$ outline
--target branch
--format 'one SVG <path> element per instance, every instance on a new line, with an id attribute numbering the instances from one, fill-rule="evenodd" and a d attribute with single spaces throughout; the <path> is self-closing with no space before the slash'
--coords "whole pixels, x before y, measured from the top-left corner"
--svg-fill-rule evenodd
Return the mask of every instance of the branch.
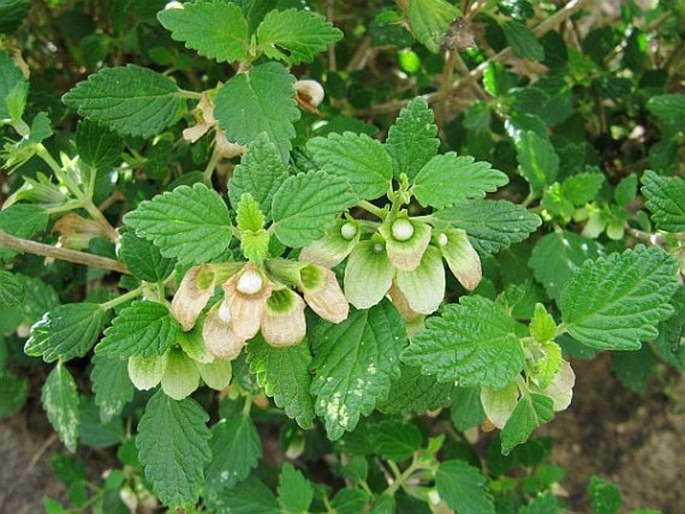
<path id="1" fill-rule="evenodd" d="M 561 9 L 545 20 L 544 20 L 533 29 L 533 33 L 538 37 L 540 37 L 584 7 L 588 0 L 572 0 Z M 513 52 L 511 47 L 507 47 L 499 52 L 470 71 L 469 75 L 453 83 L 450 88 L 450 92 L 453 93 L 467 85 L 472 81 L 480 79 L 490 63 L 503 60 L 511 56 Z M 360 111 L 358 115 L 365 116 L 383 114 L 391 114 L 398 111 L 409 103 L 410 99 L 405 99 L 401 100 L 396 100 L 375 106 L 365 111 Z M 439 96 L 439 91 L 422 95 L 429 103 L 437 100 Z"/>
<path id="2" fill-rule="evenodd" d="M 58 248 L 53 246 L 16 237 L 8 234 L 0 229 L 0 247 L 47 257 L 85 265 L 107 269 L 124 274 L 131 274 L 124 264 L 118 261 L 104 257 L 64 248 Z"/>

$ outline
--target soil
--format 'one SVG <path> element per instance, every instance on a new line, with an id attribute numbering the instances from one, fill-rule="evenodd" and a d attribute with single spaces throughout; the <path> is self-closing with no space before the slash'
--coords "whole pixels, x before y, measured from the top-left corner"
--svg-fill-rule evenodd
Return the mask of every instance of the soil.
<path id="1" fill-rule="evenodd" d="M 591 361 L 573 361 L 577 377 L 573 403 L 567 411 L 559 413 L 553 421 L 538 433 L 552 436 L 555 444 L 551 462 L 566 467 L 568 474 L 562 485 L 568 495 L 567 501 L 575 513 L 591 513 L 586 490 L 590 476 L 598 475 L 619 485 L 623 492 L 624 512 L 647 507 L 661 509 L 664 514 L 677 514 L 685 512 L 685 459 L 685 399 L 685 376 L 671 378 L 667 381 L 670 394 L 666 396 L 664 386 L 652 382 L 646 393 L 640 396 L 626 389 L 610 374 L 608 354 Z M 37 398 L 33 398 L 25 410 L 0 422 L 0 507 L 0 514 L 31 514 L 43 512 L 42 499 L 45 495 L 63 501 L 66 494 L 64 486 L 53 476 L 50 465 L 51 454 L 65 450 L 54 436 Z M 78 450 L 94 478 L 104 470 L 103 456 L 90 449 Z"/>

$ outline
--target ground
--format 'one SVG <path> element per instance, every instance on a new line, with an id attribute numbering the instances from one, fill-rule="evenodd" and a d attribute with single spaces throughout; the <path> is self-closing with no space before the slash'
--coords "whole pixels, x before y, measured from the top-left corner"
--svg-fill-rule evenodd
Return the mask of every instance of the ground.
<path id="1" fill-rule="evenodd" d="M 685 513 L 685 467 L 682 456 L 685 452 L 685 377 L 669 377 L 666 387 L 653 381 L 644 396 L 637 395 L 624 388 L 610 373 L 608 354 L 591 361 L 577 361 L 573 363 L 577 376 L 574 401 L 567 411 L 561 413 L 540 432 L 552 436 L 556 444 L 552 461 L 567 468 L 568 474 L 563 486 L 568 493 L 568 501 L 574 512 L 590 512 L 586 491 L 588 480 L 594 474 L 618 483 L 623 491 L 625 512 L 632 509 L 649 507 L 661 509 L 665 514 Z M 42 496 L 47 495 L 57 498 L 65 497 L 65 489 L 53 476 L 50 467 L 50 455 L 64 449 L 54 436 L 35 397 L 25 410 L 0 422 L 0 507 L 0 513 L 25 514 L 42 512 Z M 107 459 L 100 451 L 84 449 L 79 453 L 89 464 L 91 474 L 95 477 Z"/>

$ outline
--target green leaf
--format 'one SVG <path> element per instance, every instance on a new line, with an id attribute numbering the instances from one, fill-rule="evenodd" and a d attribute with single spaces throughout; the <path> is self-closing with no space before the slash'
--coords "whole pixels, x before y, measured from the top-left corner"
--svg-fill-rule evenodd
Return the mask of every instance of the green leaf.
<path id="1" fill-rule="evenodd" d="M 460 228 L 466 231 L 473 246 L 482 255 L 493 254 L 513 244 L 524 240 L 541 225 L 542 221 L 537 215 L 529 212 L 523 207 L 504 200 L 475 200 L 468 203 L 452 207 L 435 213 L 437 217 L 453 224 L 455 228 Z"/>
<path id="2" fill-rule="evenodd" d="M 272 59 L 280 59 L 291 65 L 312 61 L 316 56 L 341 39 L 343 35 L 341 31 L 333 26 L 324 16 L 308 11 L 296 9 L 288 9 L 283 11 L 272 10 L 264 18 L 257 30 L 257 39 L 266 56 Z"/>
<path id="3" fill-rule="evenodd" d="M 417 97 L 401 110 L 399 115 L 394 124 L 390 127 L 386 141 L 385 147 L 393 162 L 394 177 L 398 180 L 403 172 L 411 181 L 422 167 L 437 153 L 440 142 L 436 136 L 438 129 L 434 122 L 434 114 L 423 97 Z"/>
<path id="4" fill-rule="evenodd" d="M 6 369 L 0 372 L 0 419 L 11 415 L 19 411 L 24 405 L 27 399 L 30 389 L 30 385 L 27 377 L 17 377 Z"/>
<path id="5" fill-rule="evenodd" d="M 111 326 L 105 330 L 104 337 L 95 350 L 97 355 L 122 357 L 163 355 L 170 347 L 176 343 L 180 329 L 178 322 L 174 319 L 166 306 L 154 301 L 134 301 L 131 305 L 122 309 L 113 321 Z"/>
<path id="6" fill-rule="evenodd" d="M 31 4 L 30 0 L 0 0 L 0 33 L 7 34 L 12 34 L 24 20 L 30 9 Z"/>
<path id="7" fill-rule="evenodd" d="M 270 489 L 262 482 L 253 476 L 250 476 L 237 487 L 230 489 L 225 489 L 215 495 L 209 496 L 208 505 L 211 512 L 218 514 L 282 514 L 276 498 Z"/>
<path id="8" fill-rule="evenodd" d="M 486 193 L 495 191 L 500 187 L 508 183 L 508 178 L 504 173 L 491 168 L 490 163 L 483 161 L 474 162 L 474 158 L 469 156 L 457 156 L 455 152 L 449 152 L 445 154 L 433 157 L 419 172 L 414 178 L 414 184 L 412 191 L 420 203 L 424 206 L 429 205 L 438 209 L 465 202 L 466 200 L 484 197 Z"/>
<path id="9" fill-rule="evenodd" d="M 242 144 L 248 144 L 264 131 L 271 141 L 277 145 L 282 162 L 287 162 L 289 152 L 291 148 L 291 140 L 295 135 L 294 122 L 301 117 L 295 98 L 295 90 L 293 86 L 295 79 L 286 68 L 274 61 L 256 66 L 247 72 L 236 74 L 216 93 L 214 115 L 229 140 Z"/>
<path id="10" fill-rule="evenodd" d="M 15 121 L 20 119 L 23 113 L 29 88 L 29 84 L 21 71 L 14 63 L 11 57 L 5 51 L 0 51 L 0 126 L 7 122 Z M 0 28 L 5 21 L 0 16 Z M 2 14 L 3 8 L 0 4 L 0 14 Z"/>
<path id="11" fill-rule="evenodd" d="M 35 357 L 42 356 L 45 362 L 50 362 L 59 358 L 65 361 L 77 357 L 82 357 L 92 348 L 104 326 L 106 318 L 106 313 L 98 304 L 85 302 L 61 305 L 44 314 L 42 318 L 31 327 L 31 334 L 24 348 L 25 353 Z"/>
<path id="12" fill-rule="evenodd" d="M 79 157 L 81 161 L 96 169 L 100 170 L 107 171 L 121 161 L 121 154 L 123 150 L 123 141 L 116 133 L 112 132 L 105 127 L 89 120 L 83 120 L 79 122 L 76 132 L 75 142 Z"/>
<path id="13" fill-rule="evenodd" d="M 93 367 L 91 374 L 92 388 L 95 395 L 95 403 L 99 408 L 101 422 L 106 423 L 121 413 L 123 409 L 133 398 L 135 390 L 128 374 L 127 360 L 97 355 L 92 359 Z"/>
<path id="14" fill-rule="evenodd" d="M 204 468 L 211 458 L 209 443 L 211 434 L 206 425 L 209 417 L 200 404 L 189 398 L 179 401 L 172 400 L 159 389 L 149 400 L 138 426 L 138 434 L 136 441 L 140 460 L 144 467 L 146 479 L 152 483 L 154 491 L 165 505 L 174 506 L 189 506 L 195 504 L 199 497 L 200 490 L 204 483 Z"/>
<path id="15" fill-rule="evenodd" d="M 495 514 L 494 501 L 486 486 L 486 478 L 474 467 L 461 460 L 449 460 L 441 463 L 435 476 L 436 486 L 441 499 L 450 507 L 461 514 Z"/>
<path id="16" fill-rule="evenodd" d="M 173 40 L 185 42 L 186 48 L 196 50 L 198 54 L 222 62 L 240 61 L 247 56 L 249 39 L 247 21 L 239 6 L 222 0 L 184 2 L 183 9 L 164 9 L 157 14 L 157 18 L 164 28 L 170 31 Z"/>
<path id="17" fill-rule="evenodd" d="M 639 247 L 634 250 L 627 250 L 620 254 L 616 253 L 593 261 L 587 261 L 573 276 L 559 299 L 559 306 L 569 334 L 580 342 L 597 349 L 626 350 L 640 349 L 641 341 L 653 339 L 658 333 L 655 324 L 674 313 L 669 301 L 679 287 L 676 277 L 677 264 L 674 259 L 658 247 Z"/>
<path id="18" fill-rule="evenodd" d="M 329 175 L 321 170 L 289 177 L 274 196 L 272 213 L 275 224 L 275 233 L 282 243 L 291 247 L 301 247 L 314 240 L 323 236 L 327 228 L 332 225 L 336 214 L 355 204 L 356 200 L 350 191 L 347 182 L 341 178 Z"/>
<path id="19" fill-rule="evenodd" d="M 611 368 L 612 372 L 624 386 L 636 393 L 640 394 L 644 393 L 655 366 L 658 362 L 649 345 L 643 345 L 640 350 L 628 352 L 611 352 Z"/>
<path id="20" fill-rule="evenodd" d="M 334 510 L 338 514 L 360 514 L 364 513 L 366 508 L 368 499 L 367 495 L 363 490 L 346 487 L 337 492 L 331 504 Z"/>
<path id="21" fill-rule="evenodd" d="M 483 422 L 485 415 L 481 399 L 481 389 L 477 387 L 458 387 L 454 395 L 454 400 L 450 408 L 450 418 L 456 429 L 462 432 L 479 425 Z"/>
<path id="22" fill-rule="evenodd" d="M 598 258 L 601 254 L 601 249 L 596 242 L 571 232 L 563 231 L 547 234 L 540 239 L 534 247 L 528 264 L 533 270 L 536 280 L 543 284 L 549 297 L 555 299 L 559 297 L 574 273 L 586 260 Z"/>
<path id="23" fill-rule="evenodd" d="M 445 0 L 413 0 L 409 3 L 408 18 L 415 37 L 418 41 L 425 45 L 427 49 L 434 53 L 438 53 L 444 42 L 445 34 L 451 23 L 454 22 L 459 15 L 459 9 Z"/>
<path id="24" fill-rule="evenodd" d="M 616 187 L 614 191 L 614 198 L 617 204 L 622 207 L 626 207 L 630 202 L 634 200 L 637 194 L 637 175 L 631 174 L 622 179 Z"/>
<path id="25" fill-rule="evenodd" d="M 294 346 L 285 348 L 276 348 L 267 344 L 259 334 L 250 341 L 247 347 L 247 359 L 250 365 L 250 371 L 257 376 L 258 382 L 268 396 L 272 396 L 277 406 L 284 409 L 287 416 L 296 420 L 303 429 L 311 427 L 315 416 L 313 399 L 310 393 L 311 379 L 309 369 L 312 358 L 309 349 L 309 345 L 306 339 Z"/>
<path id="26" fill-rule="evenodd" d="M 536 427 L 538 427 L 552 419 L 553 415 L 553 399 L 544 395 L 535 393 L 531 393 L 521 398 L 502 431 L 500 435 L 503 455 L 508 455 L 514 447 L 525 442 Z"/>
<path id="27" fill-rule="evenodd" d="M 403 413 L 410 413 L 422 414 L 450 404 L 456 389 L 453 383 L 439 383 L 435 377 L 423 375 L 419 367 L 412 367 L 401 363 L 400 367 L 401 371 L 399 378 L 394 381 L 387 399 L 381 401 L 377 407 L 383 412 L 388 414 Z"/>
<path id="28" fill-rule="evenodd" d="M 570 177 L 564 180 L 561 186 L 561 191 L 565 198 L 569 200 L 574 206 L 582 206 L 594 199 L 601 188 L 605 179 L 603 174 L 599 173 L 592 173 L 588 172 L 578 174 Z"/>
<path id="29" fill-rule="evenodd" d="M 542 61 L 545 57 L 545 53 L 544 48 L 537 39 L 531 30 L 525 24 L 515 21 L 506 21 L 502 26 L 507 42 L 512 49 L 515 55 L 524 59 Z"/>
<path id="30" fill-rule="evenodd" d="M 314 490 L 310 481 L 305 478 L 301 471 L 295 468 L 289 463 L 284 463 L 281 471 L 278 489 L 279 497 L 279 502 L 283 512 L 291 514 L 307 513 L 310 506 L 314 495 Z"/>
<path id="31" fill-rule="evenodd" d="M 150 69 L 130 64 L 125 67 L 105 68 L 79 83 L 63 96 L 62 100 L 69 107 L 76 109 L 78 114 L 100 123 L 120 134 L 147 138 L 159 133 L 172 123 L 176 118 L 182 102 L 178 92 L 178 88 L 173 80 Z"/>
<path id="32" fill-rule="evenodd" d="M 218 494 L 224 490 L 233 488 L 237 483 L 248 477 L 262 455 L 261 439 L 250 416 L 240 415 L 222 420 L 212 430 L 211 451 L 212 459 L 206 470 L 207 479 L 206 486 L 210 494 Z"/>
<path id="33" fill-rule="evenodd" d="M 362 415 L 369 415 L 375 407 L 377 402 L 385 398 L 390 390 L 392 380 L 399 376 L 399 353 L 406 343 L 406 334 L 403 320 L 393 305 L 385 300 L 368 310 L 351 310 L 347 319 L 337 325 L 322 321 L 317 326 L 312 336 L 313 367 L 316 371 L 312 384 L 311 391 L 317 398 L 315 405 L 317 414 L 323 418 L 328 436 L 332 440 L 340 439 L 345 431 L 353 430 Z"/>
<path id="34" fill-rule="evenodd" d="M 119 444 L 125 439 L 124 430 L 123 419 L 118 417 L 113 418 L 105 422 L 102 421 L 98 407 L 96 405 L 92 396 L 85 395 L 80 397 L 79 410 L 80 421 L 79 426 L 79 437 L 81 444 L 96 448 L 102 448 L 111 447 Z"/>
<path id="35" fill-rule="evenodd" d="M 436 375 L 439 381 L 459 381 L 460 386 L 479 385 L 501 388 L 507 385 L 524 367 L 524 354 L 515 331 L 515 322 L 503 308 L 490 300 L 480 296 L 462 296 L 459 304 L 448 304 L 442 311 L 442 315 L 426 319 L 427 330 L 413 335 L 410 346 L 402 353 L 402 360 L 405 364 L 421 367 L 424 374 Z"/>
<path id="36" fill-rule="evenodd" d="M 647 103 L 647 108 L 660 122 L 662 131 L 667 135 L 684 131 L 682 121 L 685 117 L 685 94 L 667 94 L 663 95 L 652 96 Z"/>
<path id="37" fill-rule="evenodd" d="M 20 277 L 7 271 L 0 270 L 0 308 L 13 307 L 22 304 L 24 297 L 24 286 Z"/>
<path id="38" fill-rule="evenodd" d="M 620 510 L 622 503 L 622 497 L 620 489 L 615 485 L 608 481 L 596 476 L 591 476 L 587 491 L 594 514 L 617 514 Z"/>
<path id="39" fill-rule="evenodd" d="M 550 315 L 542 304 L 538 303 L 535 306 L 534 316 L 530 323 L 530 332 L 532 337 L 538 342 L 543 343 L 552 340 L 556 334 L 556 324 L 553 317 Z"/>
<path id="40" fill-rule="evenodd" d="M 307 148 L 318 167 L 332 176 L 337 176 L 347 181 L 358 200 L 373 200 L 387 193 L 393 176 L 392 161 L 380 142 L 364 134 L 356 134 L 352 132 L 346 132 L 342 135 L 333 133 L 326 138 L 318 137 L 311 139 L 307 144 Z"/>
<path id="41" fill-rule="evenodd" d="M 178 258 L 181 262 L 190 264 L 206 262 L 226 252 L 232 236 L 227 206 L 218 194 L 201 183 L 196 183 L 192 187 L 183 185 L 157 196 L 151 200 L 144 201 L 134 210 L 124 215 L 124 223 L 135 230 L 137 235 L 150 240 L 159 247 L 162 255 L 168 258 Z"/>
<path id="42" fill-rule="evenodd" d="M 236 209 L 243 193 L 250 193 L 259 204 L 267 220 L 271 219 L 272 200 L 274 195 L 289 175 L 286 167 L 281 160 L 278 149 L 266 133 L 260 133 L 248 146 L 247 150 L 241 158 L 240 164 L 236 166 L 228 185 L 228 193 L 232 207 Z"/>
<path id="43" fill-rule="evenodd" d="M 646 199 L 646 206 L 652 213 L 651 217 L 658 229 L 670 232 L 685 232 L 685 180 L 680 177 L 663 177 L 650 170 L 646 170 L 642 178 L 643 185 L 642 192 Z"/>
<path id="44" fill-rule="evenodd" d="M 415 452 L 421 448 L 422 442 L 421 433 L 415 425 L 388 420 L 386 419 L 373 425 L 369 434 L 371 443 L 375 453 L 385 459 L 400 462 L 409 459 Z"/>
<path id="45" fill-rule="evenodd" d="M 119 258 L 127 267 L 132 274 L 141 280 L 153 283 L 163 282 L 171 273 L 174 269 L 175 264 L 175 260 L 166 258 L 162 256 L 159 248 L 150 242 L 135 235 L 135 232 L 126 232 L 121 236 L 120 243 Z"/>
<path id="46" fill-rule="evenodd" d="M 49 375 L 42 388 L 41 398 L 42 404 L 53 427 L 58 434 L 60 439 L 72 453 L 76 450 L 80 418 L 79 413 L 79 400 L 76 385 L 73 378 L 62 362 L 58 362 Z"/>
<path id="47" fill-rule="evenodd" d="M 46 229 L 48 222 L 48 215 L 46 211 L 41 205 L 18 203 L 0 211 L 0 229 L 10 235 L 25 239 L 28 239 L 36 233 Z M 8 261 L 16 256 L 18 252 L 0 247 L 0 261 Z"/>
<path id="48" fill-rule="evenodd" d="M 529 131 L 522 134 L 516 143 L 517 155 L 517 159 L 520 165 L 522 175 L 528 182 L 532 190 L 535 194 L 540 195 L 544 188 L 552 184 L 556 179 L 559 167 L 559 158 L 554 148 L 548 140 L 544 139 L 533 132 Z"/>

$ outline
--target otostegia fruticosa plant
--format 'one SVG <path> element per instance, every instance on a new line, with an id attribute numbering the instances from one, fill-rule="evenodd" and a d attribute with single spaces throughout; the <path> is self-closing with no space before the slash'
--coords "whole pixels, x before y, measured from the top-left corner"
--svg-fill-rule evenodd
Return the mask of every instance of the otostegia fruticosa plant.
<path id="1" fill-rule="evenodd" d="M 264 486 L 250 475 L 262 452 L 251 410 L 264 394 L 299 426 L 299 437 L 320 422 L 330 442 L 342 440 L 368 416 L 386 415 L 371 438 L 390 462 L 413 459 L 379 495 L 359 477 L 361 503 L 382 507 L 401 485 L 410 494 L 465 512 L 495 512 L 478 470 L 460 460 L 438 461 L 443 435 L 422 443 L 418 429 L 399 420 L 449 407 L 461 430 L 485 423 L 500 430 L 501 452 L 507 455 L 571 402 L 575 375 L 559 342 L 571 340 L 593 351 L 638 350 L 675 311 L 672 298 L 682 290 L 685 185 L 682 179 L 647 171 L 642 177 L 643 192 L 657 232 L 648 247 L 604 248 L 594 241 L 601 233 L 620 241 L 630 229 L 623 207 L 637 196 L 634 174 L 610 202 L 599 203 L 603 174 L 591 168 L 561 179 L 559 159 L 544 126 L 503 113 L 529 193 L 521 204 L 501 193 L 512 177 L 482 159 L 441 150 L 433 110 L 421 95 L 406 103 L 382 140 L 354 131 L 297 134 L 296 125 L 303 112 L 317 114 L 325 93 L 318 82 L 296 77 L 296 69 L 342 39 L 343 34 L 321 15 L 297 8 L 259 10 L 258 2 L 197 1 L 169 4 L 156 17 L 174 40 L 233 71 L 203 91 L 180 88 L 174 76 L 136 65 L 104 68 L 71 88 L 62 101 L 81 116 L 71 149 L 55 157 L 44 143 L 54 134 L 46 112 L 24 118 L 29 85 L 16 58 L 0 52 L 0 123 L 10 126 L 18 136 L 4 145 L 5 167 L 18 170 L 36 156 L 47 166 L 11 194 L 0 214 L 2 260 L 9 263 L 18 250 L 89 265 L 99 280 L 110 273 L 109 285 L 91 292 L 83 301 L 50 306 L 30 328 L 24 352 L 54 364 L 43 388 L 43 405 L 63 444 L 75 451 L 83 418 L 79 389 L 65 363 L 92 354 L 92 399 L 103 424 L 119 417 L 140 391 L 149 391 L 134 443 L 147 480 L 164 505 L 190 508 L 201 500 L 221 511 L 240 481 L 258 498 Z M 158 194 L 137 187 L 133 171 L 145 158 L 138 151 L 145 141 L 166 153 L 183 146 L 204 169 L 185 169 Z M 417 40 L 433 52 L 457 13 L 451 3 L 436 0 L 399 3 Z M 547 296 L 522 283 L 499 291 L 491 272 L 495 256 L 530 238 L 540 238 L 529 260 Z M 33 286 L 30 279 L 4 268 L 0 273 L 1 305 L 15 308 Z M 124 213 L 98 208 L 120 183 L 129 208 Z M 505 22 L 505 34 L 525 49 L 528 30 L 519 22 Z M 59 237 L 56 247 L 26 240 L 50 226 Z M 293 487 L 304 479 L 293 467 L 284 467 L 281 480 Z M 241 407 L 216 411 L 216 397 L 229 398 Z M 559 269 L 549 256 L 565 250 L 572 254 Z M 583 224 L 583 237 L 563 228 L 572 222 Z M 453 491 L 456 483 L 476 495 L 470 499 Z M 181 126 L 183 136 L 175 141 L 171 131 Z M 220 393 L 209 397 L 201 384 Z"/>

